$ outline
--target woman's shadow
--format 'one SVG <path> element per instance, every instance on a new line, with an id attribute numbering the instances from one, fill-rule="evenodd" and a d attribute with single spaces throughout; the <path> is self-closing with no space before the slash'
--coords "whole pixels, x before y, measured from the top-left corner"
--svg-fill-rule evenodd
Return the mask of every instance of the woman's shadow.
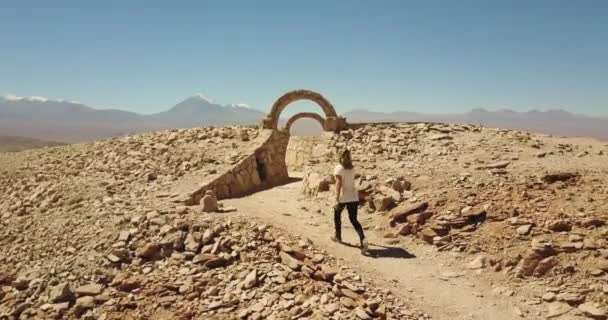
<path id="1" fill-rule="evenodd" d="M 402 248 L 398 247 L 386 246 L 375 244 L 370 243 L 369 246 L 370 247 L 364 255 L 374 258 L 385 258 L 408 259 L 415 258 L 415 255 Z M 359 249 L 361 247 L 347 242 L 342 242 L 343 245 L 350 247 Z"/>

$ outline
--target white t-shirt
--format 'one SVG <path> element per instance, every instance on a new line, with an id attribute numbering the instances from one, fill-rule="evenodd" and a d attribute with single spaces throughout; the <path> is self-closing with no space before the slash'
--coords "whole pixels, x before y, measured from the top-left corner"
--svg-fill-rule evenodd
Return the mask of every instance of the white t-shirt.
<path id="1" fill-rule="evenodd" d="M 340 203 L 356 202 L 360 201 L 359 200 L 358 192 L 355 186 L 355 169 L 346 169 L 341 165 L 335 166 L 334 175 L 342 177 L 342 191 L 339 198 Z"/>

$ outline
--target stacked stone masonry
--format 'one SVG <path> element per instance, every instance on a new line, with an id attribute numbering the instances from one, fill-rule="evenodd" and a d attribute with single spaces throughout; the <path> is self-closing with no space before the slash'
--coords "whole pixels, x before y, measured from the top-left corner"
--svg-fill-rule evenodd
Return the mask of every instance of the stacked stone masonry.
<path id="1" fill-rule="evenodd" d="M 262 127 L 265 129 L 278 129 L 278 125 L 281 113 L 290 103 L 301 100 L 308 100 L 317 103 L 322 109 L 325 115 L 324 125 L 324 130 L 338 132 L 348 127 L 347 123 L 345 118 L 338 116 L 332 104 L 324 97 L 319 93 L 307 90 L 295 90 L 287 93 L 280 97 L 274 104 L 268 116 L 262 120 Z"/>
<path id="2" fill-rule="evenodd" d="M 316 120 L 322 126 L 323 130 L 327 130 L 326 127 L 326 122 L 324 118 L 318 114 L 317 113 L 307 112 L 303 112 L 296 114 L 290 118 L 287 122 L 285 126 L 285 131 L 290 131 L 291 127 L 297 120 L 307 118 Z"/>
<path id="3" fill-rule="evenodd" d="M 218 199 L 232 198 L 247 195 L 265 188 L 282 184 L 289 180 L 287 162 L 291 165 L 293 170 L 305 170 L 306 165 L 326 161 L 333 156 L 334 150 L 330 150 L 328 143 L 333 135 L 348 128 L 346 119 L 338 116 L 332 104 L 319 93 L 307 90 L 294 90 L 283 95 L 274 104 L 269 115 L 262 120 L 261 137 L 268 136 L 255 152 L 240 161 L 218 177 L 213 178 L 181 200 L 187 205 L 198 205 L 207 191 L 213 191 Z M 325 132 L 323 136 L 307 139 L 296 139 L 292 145 L 290 151 L 289 159 L 286 159 L 288 146 L 290 139 L 289 128 L 291 124 L 301 118 L 310 118 L 318 120 L 322 125 Z M 289 104 L 299 100 L 309 100 L 317 103 L 323 110 L 325 118 L 313 113 L 299 113 L 291 118 L 285 130 L 278 130 L 278 124 L 281 113 Z"/>
<path id="4" fill-rule="evenodd" d="M 332 151 L 328 148 L 330 139 L 331 133 L 326 133 L 320 136 L 295 136 L 290 139 L 287 151 L 286 161 L 287 165 L 290 170 L 300 172 L 304 170 L 307 165 L 313 165 L 325 161 L 328 157 L 332 157 L 333 155 Z"/>
<path id="5" fill-rule="evenodd" d="M 262 134 L 268 136 L 267 140 L 251 154 L 218 177 L 206 183 L 201 187 L 190 194 L 186 201 L 185 205 L 194 205 L 199 204 L 204 195 L 207 190 L 213 190 L 218 199 L 232 198 L 246 195 L 260 190 L 261 189 L 282 184 L 289 179 L 285 159 L 289 137 L 288 133 L 282 131 L 270 130 L 262 130 Z"/>

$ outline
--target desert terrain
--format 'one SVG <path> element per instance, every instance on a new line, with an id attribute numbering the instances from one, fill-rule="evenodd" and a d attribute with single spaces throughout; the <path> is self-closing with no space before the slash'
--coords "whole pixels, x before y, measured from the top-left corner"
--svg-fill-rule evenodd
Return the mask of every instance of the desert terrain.
<path id="1" fill-rule="evenodd" d="M 0 280 L 0 320 L 608 320 L 608 6 L 608 0 L 582 1 L 179 1 L 0 1 Z M 352 156 L 353 172 L 344 151 Z"/>
<path id="2" fill-rule="evenodd" d="M 230 172 L 258 149 L 272 134 L 251 125 L 168 130 L 16 153 L 0 153 L 0 319 L 547 319 L 605 319 L 608 300 L 608 144 L 588 138 L 565 138 L 478 126 L 429 123 L 355 125 L 338 133 L 325 132 L 321 137 L 291 137 L 285 162 L 294 180 L 237 198 L 220 199 L 218 206 L 210 193 L 196 203 L 184 202 L 203 182 Z M 371 245 L 367 255 L 362 255 L 354 242 L 355 234 L 343 216 L 345 245 L 332 242 L 332 176 L 336 149 L 351 148 L 359 175 L 357 184 L 363 199 L 359 216 Z"/>
<path id="3" fill-rule="evenodd" d="M 16 152 L 31 149 L 43 148 L 44 147 L 65 145 L 65 143 L 50 141 L 41 140 L 33 138 L 22 137 L 14 136 L 0 136 L 0 152 Z"/>

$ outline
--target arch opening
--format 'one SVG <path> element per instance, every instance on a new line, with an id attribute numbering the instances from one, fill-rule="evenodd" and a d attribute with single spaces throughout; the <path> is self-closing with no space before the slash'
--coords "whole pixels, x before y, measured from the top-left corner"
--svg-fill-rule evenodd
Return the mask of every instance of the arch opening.
<path id="1" fill-rule="evenodd" d="M 320 124 L 324 131 L 325 129 L 325 119 L 321 116 L 316 113 L 308 112 L 303 112 L 296 114 L 289 118 L 284 128 L 286 131 L 291 133 L 291 129 L 294 123 L 299 120 L 302 119 L 310 119 L 314 120 Z"/>
<path id="2" fill-rule="evenodd" d="M 321 136 L 325 132 L 322 125 L 318 121 L 311 119 L 304 118 L 297 120 L 289 130 L 289 136 L 293 138 L 303 136 Z"/>
<path id="3" fill-rule="evenodd" d="M 338 116 L 332 104 L 327 99 L 317 92 L 306 90 L 294 90 L 283 95 L 274 103 L 270 112 L 263 121 L 263 128 L 277 130 L 280 116 L 284 109 L 290 104 L 296 101 L 303 100 L 313 101 L 321 107 L 325 116 L 323 127 L 324 131 L 339 131 L 345 129 L 347 125 L 345 119 Z"/>
<path id="4" fill-rule="evenodd" d="M 301 177 L 304 169 L 311 157 L 318 151 L 316 150 L 320 144 L 323 138 L 322 132 L 325 130 L 326 121 L 321 115 L 311 112 L 302 112 L 296 114 L 289 118 L 283 130 L 290 137 L 285 158 L 289 176 L 292 177 Z M 294 123 L 303 124 L 306 130 L 315 129 L 321 129 L 315 134 L 304 134 L 298 130 L 298 134 L 294 134 Z"/>

